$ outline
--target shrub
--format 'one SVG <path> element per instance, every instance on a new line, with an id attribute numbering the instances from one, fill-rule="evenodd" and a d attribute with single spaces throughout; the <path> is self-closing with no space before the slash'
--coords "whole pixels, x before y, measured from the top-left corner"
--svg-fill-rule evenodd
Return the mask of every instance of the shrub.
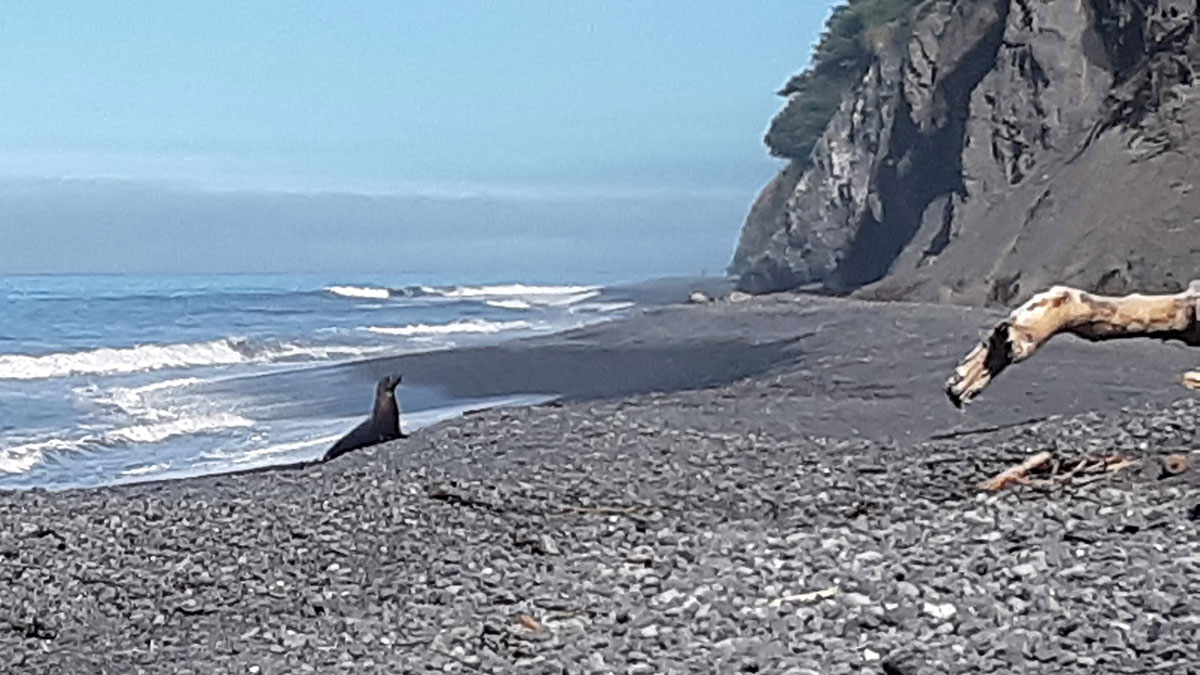
<path id="1" fill-rule="evenodd" d="M 833 9 L 820 39 L 814 48 L 809 67 L 791 78 L 777 94 L 790 99 L 772 121 L 764 140 L 773 155 L 794 160 L 803 165 L 808 164 L 813 146 L 838 108 L 844 96 L 862 80 L 874 56 L 867 38 L 878 27 L 907 22 L 908 11 L 924 0 L 849 0 Z"/>

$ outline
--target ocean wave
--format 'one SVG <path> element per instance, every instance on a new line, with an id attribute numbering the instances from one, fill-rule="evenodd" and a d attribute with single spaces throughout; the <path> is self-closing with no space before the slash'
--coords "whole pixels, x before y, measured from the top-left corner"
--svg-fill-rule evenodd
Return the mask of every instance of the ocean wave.
<path id="1" fill-rule="evenodd" d="M 33 356 L 20 354 L 0 355 L 0 380 L 35 380 L 81 375 L 113 375 L 167 369 L 302 360 L 319 360 L 340 357 L 359 357 L 379 352 L 381 348 L 329 345 L 305 345 L 289 342 L 266 345 L 255 345 L 242 338 L 227 338 L 201 343 L 183 343 L 160 345 L 142 345 L 125 348 L 107 348 Z"/>
<path id="2" fill-rule="evenodd" d="M 534 327 L 530 322 L 521 320 L 511 321 L 489 321 L 480 319 L 459 320 L 446 324 L 416 324 L 401 326 L 372 326 L 365 328 L 372 333 L 405 337 L 470 333 L 481 334 L 492 334 L 504 331 L 524 329 Z"/>
<path id="3" fill-rule="evenodd" d="M 368 287 L 340 285 L 338 286 L 330 286 L 323 289 L 325 291 L 339 296 L 351 298 L 386 299 L 391 296 L 391 289 L 378 287 Z"/>
<path id="4" fill-rule="evenodd" d="M 550 307 L 560 307 L 573 305 L 599 296 L 601 292 L 597 290 L 570 295 L 563 297 L 555 297 L 539 301 L 535 300 L 535 303 Z"/>
<path id="5" fill-rule="evenodd" d="M 57 353 L 35 356 L 18 354 L 0 355 L 0 379 L 30 380 L 89 374 L 121 374 L 176 367 L 227 365 L 247 362 L 256 356 L 245 340 L 229 338 L 201 343 L 190 343 L 159 345 L 143 345 L 127 348 L 102 348 L 82 351 Z"/>
<path id="6" fill-rule="evenodd" d="M 97 395 L 98 388 L 93 384 L 73 390 L 79 395 L 101 405 L 115 407 L 127 415 L 145 421 L 155 421 L 174 418 L 174 411 L 155 408 L 145 405 L 145 395 L 172 389 L 182 389 L 199 383 L 203 380 L 188 377 L 170 379 L 136 387 L 116 387 Z"/>
<path id="7" fill-rule="evenodd" d="M 340 285 L 327 287 L 322 290 L 342 297 L 361 300 L 383 300 L 405 298 L 420 301 L 440 301 L 481 302 L 491 307 L 514 310 L 528 310 L 537 307 L 565 307 L 596 298 L 602 293 L 600 287 L 592 285 L 538 285 L 514 283 L 515 284 L 439 286 L 414 286 L 398 288 Z M 359 306 L 359 309 L 379 309 L 387 305 L 372 304 Z"/>
<path id="8" fill-rule="evenodd" d="M 247 428 L 254 425 L 253 421 L 232 413 L 219 413 L 219 414 L 188 417 L 162 422 L 129 426 L 108 431 L 101 436 L 99 445 L 108 446 L 131 444 L 144 444 L 155 443 L 175 437 L 238 428 Z"/>
<path id="9" fill-rule="evenodd" d="M 294 452 L 298 450 L 317 447 L 327 448 L 346 434 L 338 433 L 299 441 L 279 443 L 241 452 L 229 460 L 233 464 L 242 464 L 259 461 L 262 457 Z"/>
<path id="10" fill-rule="evenodd" d="M 511 309 L 522 310 L 531 309 L 532 305 L 526 301 L 518 299 L 506 299 L 504 300 L 490 300 L 486 302 L 488 306 L 505 309 Z"/>
<path id="11" fill-rule="evenodd" d="M 491 307 L 516 310 L 528 310 L 537 307 L 568 307 L 596 297 L 600 294 L 599 290 L 574 295 L 560 296 L 546 296 L 490 300 L 486 300 L 485 304 Z"/>
<path id="12" fill-rule="evenodd" d="M 595 287 L 578 286 L 538 287 L 518 285 L 478 287 L 459 287 L 442 290 L 431 294 L 450 299 L 473 301 L 482 301 L 489 306 L 503 309 L 526 310 L 536 307 L 566 307 L 598 297 L 602 292 Z M 426 287 L 422 291 L 437 291 Z"/>
<path id="13" fill-rule="evenodd" d="M 349 358 L 357 358 L 389 351 L 387 347 L 377 346 L 373 347 L 341 345 L 304 345 L 296 343 L 283 343 L 266 354 L 262 360 L 267 361 L 324 360 L 344 357 Z"/>
<path id="14" fill-rule="evenodd" d="M 597 286 L 564 285 L 560 286 L 550 286 L 519 284 L 503 284 L 505 285 L 436 287 L 424 286 L 417 287 L 422 294 L 454 298 L 524 297 L 529 296 L 568 296 L 599 291 Z"/>
<path id="15" fill-rule="evenodd" d="M 44 441 L 14 445 L 0 449 L 0 473 L 26 473 L 43 461 L 46 452 L 76 449 L 76 445 L 70 441 L 53 439 Z"/>
<path id="16" fill-rule="evenodd" d="M 160 463 L 152 464 L 127 469 L 121 472 L 121 476 L 137 476 L 164 471 L 172 467 L 169 461 Z"/>
<path id="17" fill-rule="evenodd" d="M 70 439 L 54 439 L 14 445 L 0 448 L 0 473 L 25 473 L 44 461 L 47 452 L 74 452 L 97 448 L 156 443 L 180 436 L 200 434 L 254 426 L 254 421 L 231 413 L 179 418 L 167 421 L 132 425 Z"/>
<path id="18" fill-rule="evenodd" d="M 637 303 L 630 301 L 625 302 L 591 303 L 572 308 L 572 312 L 576 310 L 603 313 L 613 312 L 625 310 L 634 307 Z"/>

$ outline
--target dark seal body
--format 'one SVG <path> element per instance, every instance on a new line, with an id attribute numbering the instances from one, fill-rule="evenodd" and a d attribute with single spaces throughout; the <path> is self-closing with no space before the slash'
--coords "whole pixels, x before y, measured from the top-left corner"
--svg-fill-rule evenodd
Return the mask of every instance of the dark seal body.
<path id="1" fill-rule="evenodd" d="M 399 375 L 383 377 L 377 384 L 372 415 L 335 443 L 323 456 L 322 461 L 327 461 L 353 450 L 404 437 L 400 430 L 399 411 L 394 392 L 401 379 Z"/>

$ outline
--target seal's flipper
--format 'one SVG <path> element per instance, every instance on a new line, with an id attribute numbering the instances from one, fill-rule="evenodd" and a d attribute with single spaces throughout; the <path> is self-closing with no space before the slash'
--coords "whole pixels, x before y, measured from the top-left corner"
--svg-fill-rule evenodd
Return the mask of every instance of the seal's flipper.
<path id="1" fill-rule="evenodd" d="M 373 444 L 371 430 L 371 421 L 367 420 L 362 422 L 328 449 L 322 458 L 323 463 L 353 450 Z"/>

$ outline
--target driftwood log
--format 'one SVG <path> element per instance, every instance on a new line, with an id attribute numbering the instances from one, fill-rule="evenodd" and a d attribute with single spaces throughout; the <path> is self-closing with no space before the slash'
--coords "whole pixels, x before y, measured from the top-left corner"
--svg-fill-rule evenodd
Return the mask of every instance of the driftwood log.
<path id="1" fill-rule="evenodd" d="M 969 402 L 1009 365 L 1025 360 L 1054 335 L 1067 332 L 1092 341 L 1140 337 L 1182 341 L 1191 346 L 1200 346 L 1200 281 L 1193 281 L 1185 292 L 1169 295 L 1132 295 L 1116 297 L 1095 295 L 1072 287 L 1057 286 L 1036 295 L 1000 323 L 961 363 L 946 383 L 946 393 L 954 405 L 959 406 Z M 1200 370 L 1183 374 L 1183 385 L 1200 390 Z"/>

